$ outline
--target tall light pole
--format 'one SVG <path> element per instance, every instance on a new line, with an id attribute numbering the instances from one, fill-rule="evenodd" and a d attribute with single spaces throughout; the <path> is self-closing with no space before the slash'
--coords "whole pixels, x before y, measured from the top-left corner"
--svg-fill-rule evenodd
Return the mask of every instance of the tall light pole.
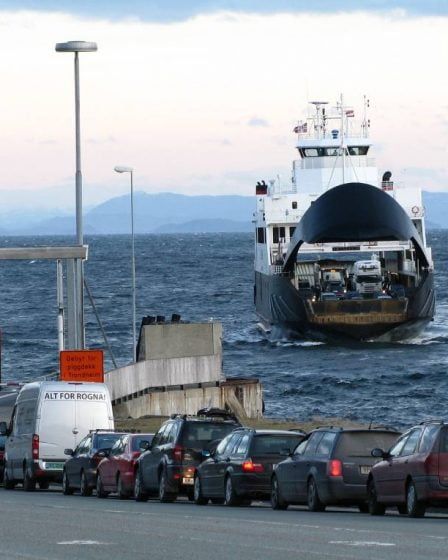
<path id="1" fill-rule="evenodd" d="M 97 51 L 97 44 L 93 42 L 79 41 L 70 41 L 63 43 L 57 43 L 55 47 L 56 52 L 67 52 L 74 53 L 75 104 L 76 170 L 75 178 L 76 184 L 76 232 L 77 244 L 83 246 L 82 185 L 81 160 L 80 121 L 80 99 L 79 76 L 79 58 L 78 54 L 81 52 L 93 52 Z M 84 332 L 83 278 L 83 262 L 78 259 L 75 264 L 73 287 L 74 322 L 73 329 L 73 340 L 68 343 L 76 349 L 83 349 L 85 345 Z M 69 327 L 69 334 L 71 330 Z"/>
<path id="2" fill-rule="evenodd" d="M 133 167 L 117 166 L 113 169 L 118 173 L 130 173 L 130 188 L 131 210 L 131 240 L 132 250 L 131 248 L 132 255 L 131 260 L 132 258 L 132 321 L 133 343 L 133 358 L 135 364 L 137 360 L 136 349 L 137 351 L 136 334 L 136 283 L 135 260 L 135 247 L 134 224 L 134 214 L 133 191 Z"/>

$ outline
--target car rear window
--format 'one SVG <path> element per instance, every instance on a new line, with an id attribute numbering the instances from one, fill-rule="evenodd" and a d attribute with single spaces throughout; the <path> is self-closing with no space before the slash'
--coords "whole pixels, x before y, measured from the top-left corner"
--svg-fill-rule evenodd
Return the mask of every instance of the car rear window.
<path id="1" fill-rule="evenodd" d="M 229 424 L 213 422 L 189 422 L 184 425 L 182 436 L 182 444 L 187 447 L 204 448 L 205 445 L 213 441 L 222 439 L 237 427 L 235 424 Z"/>
<path id="2" fill-rule="evenodd" d="M 344 456 L 361 457 L 370 457 L 372 449 L 377 448 L 384 450 L 388 450 L 398 438 L 400 434 L 396 432 L 382 432 L 370 430 L 368 431 L 346 432 L 342 433 L 337 443 L 336 450 L 336 454 Z"/>
<path id="3" fill-rule="evenodd" d="M 302 441 L 304 436 L 298 435 L 266 435 L 255 435 L 250 450 L 250 455 L 277 454 L 284 454 L 293 451 L 298 444 Z"/>
<path id="4" fill-rule="evenodd" d="M 97 435 L 95 448 L 98 449 L 108 449 L 112 447 L 113 445 L 123 434 L 109 434 L 105 435 Z"/>
<path id="5" fill-rule="evenodd" d="M 141 436 L 135 437 L 132 440 L 131 447 L 132 451 L 141 451 L 140 447 L 140 443 L 143 441 L 147 441 L 151 443 L 153 436 L 149 434 L 142 434 Z"/>

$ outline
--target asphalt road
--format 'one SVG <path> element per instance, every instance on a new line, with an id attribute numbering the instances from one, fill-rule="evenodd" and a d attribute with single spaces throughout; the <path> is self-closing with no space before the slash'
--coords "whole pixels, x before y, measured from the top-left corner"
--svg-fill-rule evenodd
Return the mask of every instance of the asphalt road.
<path id="1" fill-rule="evenodd" d="M 448 516 L 440 514 L 414 520 L 391 513 L 380 519 L 346 509 L 330 509 L 324 513 L 310 513 L 304 508 L 295 507 L 283 512 L 272 511 L 267 504 L 258 503 L 247 508 L 232 508 L 210 505 L 202 507 L 180 500 L 174 504 L 161 504 L 155 501 L 137 503 L 131 500 L 123 501 L 110 497 L 101 501 L 95 497 L 63 496 L 59 489 L 26 493 L 19 488 L 13 491 L 0 490 L 0 559 L 65 559 L 99 560 L 104 559 L 199 560 L 260 559 L 326 559 L 425 560 L 446 558 L 448 541 Z"/>

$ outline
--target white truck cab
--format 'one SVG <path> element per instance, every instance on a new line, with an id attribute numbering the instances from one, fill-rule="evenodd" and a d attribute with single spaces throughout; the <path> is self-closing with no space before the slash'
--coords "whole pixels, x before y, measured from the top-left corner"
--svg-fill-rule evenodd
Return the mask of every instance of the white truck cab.
<path id="1" fill-rule="evenodd" d="M 24 490 L 34 490 L 37 481 L 41 489 L 48 487 L 50 481 L 61 481 L 65 461 L 64 448 L 73 448 L 93 429 L 114 429 L 114 422 L 111 401 L 106 384 L 95 383 L 47 382 L 31 382 L 23 386 L 19 393 L 12 415 L 5 447 L 5 468 L 4 483 L 6 489 L 12 489 L 17 482 L 23 482 Z"/>
<path id="2" fill-rule="evenodd" d="M 382 281 L 381 264 L 379 260 L 364 260 L 362 261 L 356 261 L 353 266 L 353 278 L 357 292 L 364 294 L 373 294 L 382 292 Z"/>

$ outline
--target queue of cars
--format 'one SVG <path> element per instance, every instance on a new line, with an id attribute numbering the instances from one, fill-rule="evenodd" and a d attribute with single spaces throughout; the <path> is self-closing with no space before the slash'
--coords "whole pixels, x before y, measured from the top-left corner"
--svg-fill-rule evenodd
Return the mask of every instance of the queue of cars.
<path id="1" fill-rule="evenodd" d="M 320 427 L 307 434 L 300 431 L 267 430 L 244 427 L 228 412 L 215 409 L 202 409 L 196 416 L 172 415 L 155 434 L 131 434 L 110 429 L 91 430 L 74 449 L 64 449 L 69 458 L 64 464 L 62 474 L 62 490 L 67 496 L 78 490 L 84 496 L 90 496 L 95 489 L 98 499 L 115 492 L 121 500 L 131 497 L 140 502 L 156 497 L 162 502 L 172 502 L 182 494 L 202 507 L 210 502 L 230 506 L 247 506 L 254 500 L 270 500 L 273 509 L 282 510 L 293 504 L 307 504 L 309 511 L 324 511 L 328 505 L 354 506 L 364 513 L 383 515 L 388 507 L 396 507 L 399 513 L 421 518 L 428 507 L 448 506 L 448 423 L 437 420 L 425 422 L 403 433 L 387 428 L 358 429 Z M 36 486 L 24 481 L 7 478 L 4 487 L 10 490 L 20 481 L 26 491 L 34 490 Z"/>

